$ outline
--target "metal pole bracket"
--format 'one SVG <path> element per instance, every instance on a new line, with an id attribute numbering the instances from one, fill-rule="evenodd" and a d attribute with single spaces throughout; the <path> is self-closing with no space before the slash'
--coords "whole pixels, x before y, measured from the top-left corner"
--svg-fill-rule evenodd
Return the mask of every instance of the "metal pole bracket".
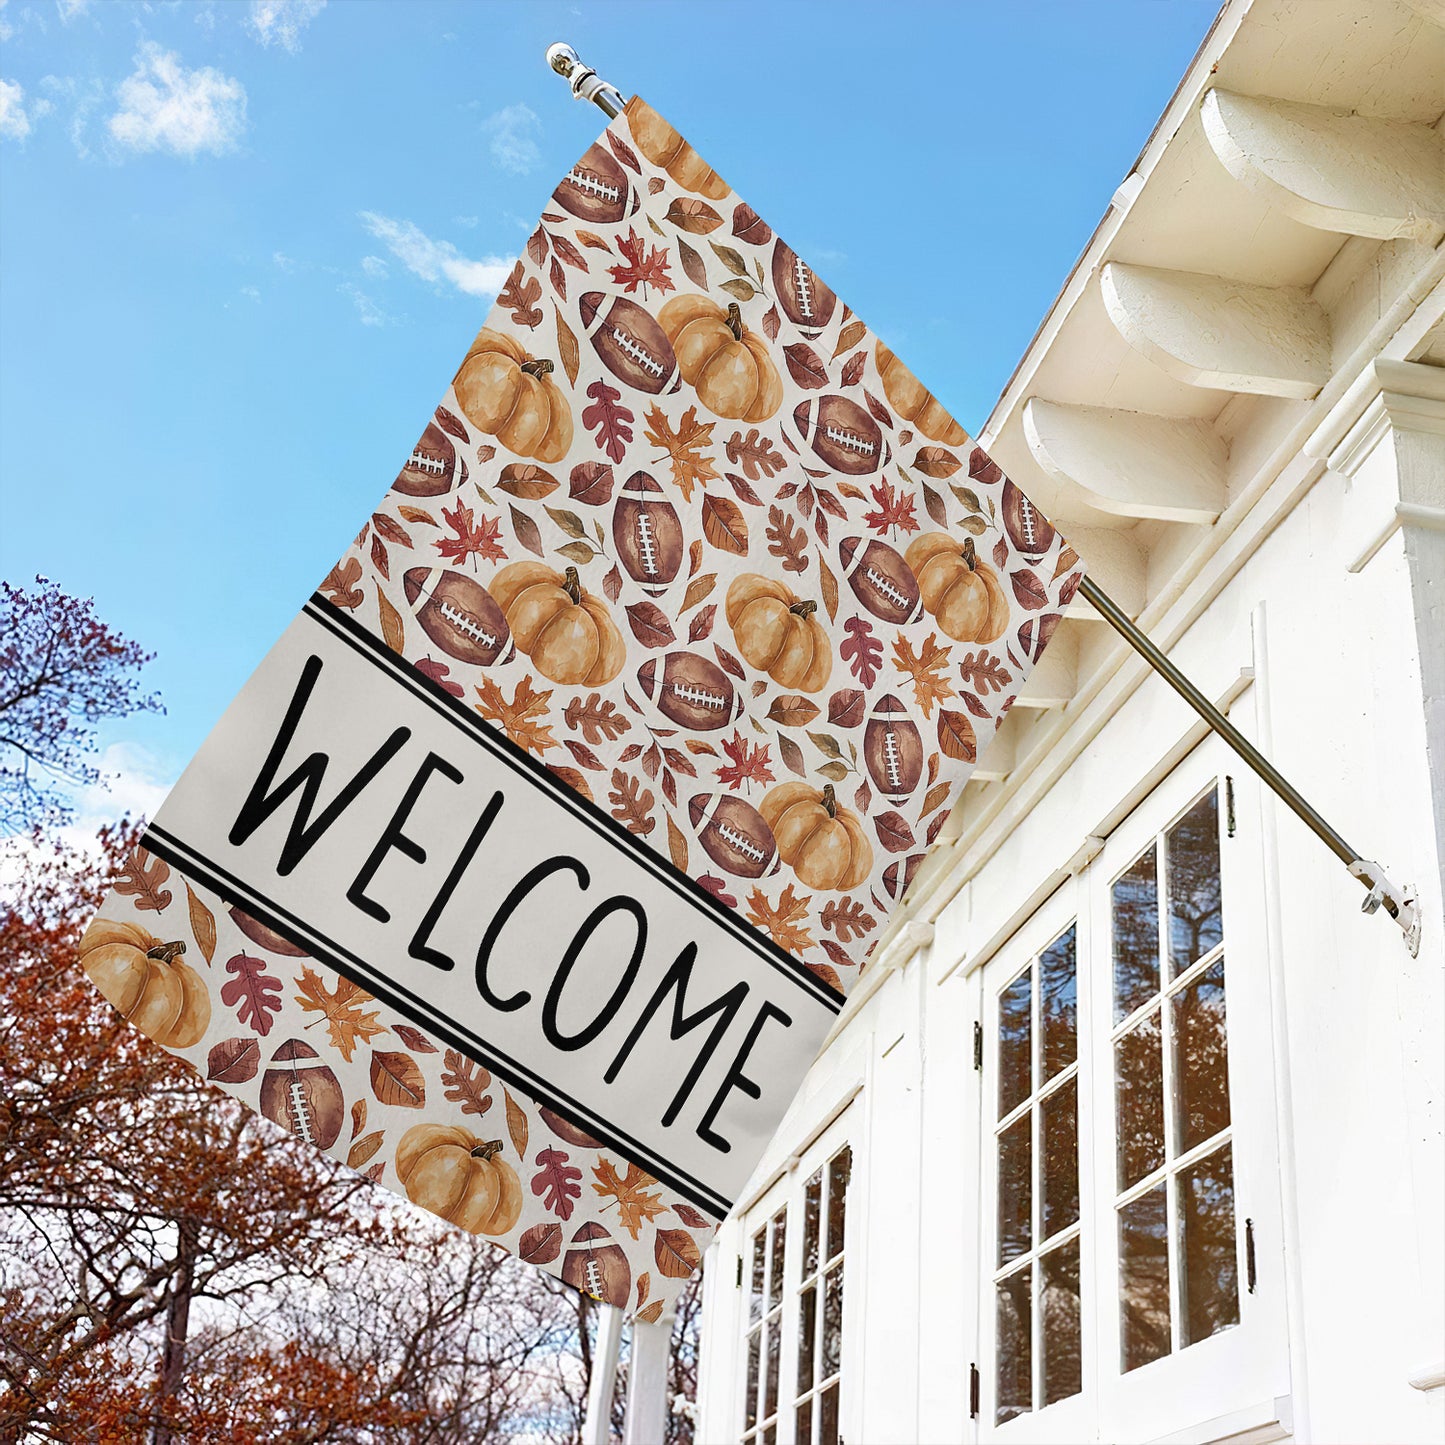
<path id="1" fill-rule="evenodd" d="M 582 62 L 574 49 L 564 43 L 554 43 L 546 52 L 547 63 L 556 73 L 567 79 L 575 99 L 594 102 L 610 118 L 615 118 L 624 108 L 625 100 L 616 88 L 599 77 L 596 71 Z"/>
<path id="2" fill-rule="evenodd" d="M 1421 918 L 1416 891 L 1412 885 L 1396 885 L 1385 873 L 1380 864 L 1370 860 L 1358 858 L 1348 865 L 1348 871 L 1363 883 L 1369 891 L 1362 904 L 1362 912 L 1373 915 L 1383 904 L 1386 911 L 1396 922 L 1403 932 L 1407 949 L 1412 957 L 1418 957 L 1421 934 Z"/>

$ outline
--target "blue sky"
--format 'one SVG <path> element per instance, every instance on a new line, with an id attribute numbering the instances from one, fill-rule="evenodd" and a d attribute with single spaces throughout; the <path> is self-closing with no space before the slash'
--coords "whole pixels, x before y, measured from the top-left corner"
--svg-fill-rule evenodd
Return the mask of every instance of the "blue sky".
<path id="1" fill-rule="evenodd" d="M 1009 3 L 534 3 L 383 0 L 0 0 L 0 576 L 19 581 L 44 571 L 157 654 L 146 681 L 164 694 L 168 714 L 135 718 L 108 735 L 107 763 L 127 774 L 109 799 L 88 798 L 82 812 L 152 804 L 369 513 L 422 428 L 556 181 L 605 123 L 542 64 L 546 44 L 564 38 L 625 93 L 641 92 L 929 383 L 967 427 L 977 430 L 1168 99 L 1216 10 L 1212 0 L 1026 0 Z"/>

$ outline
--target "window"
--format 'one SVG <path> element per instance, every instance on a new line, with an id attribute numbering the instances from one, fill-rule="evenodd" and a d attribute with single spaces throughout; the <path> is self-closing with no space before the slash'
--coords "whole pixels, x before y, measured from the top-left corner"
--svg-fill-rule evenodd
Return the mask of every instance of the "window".
<path id="1" fill-rule="evenodd" d="M 745 1360 L 741 1439 L 745 1445 L 842 1445 L 846 1329 L 844 1280 L 848 1193 L 853 1170 L 853 1155 L 841 1119 L 833 1122 L 803 1154 L 795 1171 L 770 1189 L 749 1215 L 749 1238 L 742 1271 L 747 1298 L 743 1319 Z"/>

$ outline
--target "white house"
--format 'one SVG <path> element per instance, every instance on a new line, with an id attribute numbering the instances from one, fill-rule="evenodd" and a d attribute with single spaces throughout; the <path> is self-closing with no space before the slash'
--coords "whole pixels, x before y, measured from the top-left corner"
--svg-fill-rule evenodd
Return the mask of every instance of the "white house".
<path id="1" fill-rule="evenodd" d="M 1445 842 L 1445 10 L 1441 0 L 1229 0 L 988 419 L 980 440 L 1074 541 L 1097 579 L 1355 845 L 1418 888 L 1424 936 L 1418 958 L 1329 853 L 1087 607 L 1077 602 L 913 885 L 889 942 L 860 984 L 766 1158 L 708 1256 L 698 1439 L 762 1445 L 970 1441 L 1439 1441 L 1445 1434 L 1445 1012 L 1441 866 Z"/>

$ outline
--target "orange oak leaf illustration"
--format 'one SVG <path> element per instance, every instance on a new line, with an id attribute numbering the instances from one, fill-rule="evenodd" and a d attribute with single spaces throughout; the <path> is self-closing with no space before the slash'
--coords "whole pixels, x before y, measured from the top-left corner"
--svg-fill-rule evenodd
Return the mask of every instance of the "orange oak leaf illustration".
<path id="1" fill-rule="evenodd" d="M 893 645 L 896 668 L 912 680 L 915 699 L 922 710 L 925 720 L 930 717 L 933 704 L 955 695 L 955 689 L 942 672 L 950 657 L 951 648 L 938 645 L 936 633 L 931 632 L 916 654 L 911 643 L 901 632 Z"/>
<path id="2" fill-rule="evenodd" d="M 310 967 L 303 966 L 301 976 L 295 981 L 299 990 L 295 998 L 303 1010 L 318 1012 L 322 1018 L 309 1021 L 306 1028 L 325 1020 L 331 1042 L 341 1053 L 344 1060 L 351 1062 L 357 1042 L 366 1042 L 387 1030 L 377 1022 L 378 1010 L 363 1011 L 363 1005 L 374 1002 L 373 997 L 348 979 L 338 977 L 335 991 L 329 991 L 322 977 Z"/>
<path id="3" fill-rule="evenodd" d="M 646 239 L 637 235 L 634 228 L 629 227 L 629 235 L 626 240 L 618 239 L 618 249 L 625 259 L 625 264 L 609 267 L 609 272 L 614 282 L 623 286 L 626 292 L 631 293 L 641 284 L 643 297 L 647 298 L 647 286 L 651 285 L 663 292 L 675 290 L 673 281 L 667 273 L 670 263 L 667 252 L 655 245 L 648 256 Z"/>
<path id="4" fill-rule="evenodd" d="M 784 949 L 797 954 L 812 945 L 813 939 L 805 927 L 800 925 L 798 920 L 806 917 L 810 895 L 795 896 L 792 884 L 788 884 L 779 897 L 776 905 L 772 905 L 760 889 L 754 889 L 747 899 L 749 921 L 767 930 L 774 942 Z"/>
<path id="5" fill-rule="evenodd" d="M 698 422 L 696 407 L 689 407 L 680 419 L 675 432 L 660 407 L 654 406 L 646 412 L 646 439 L 668 456 L 671 464 L 673 480 L 682 493 L 684 501 L 690 501 L 693 487 L 719 477 L 713 459 L 703 454 L 702 448 L 711 445 L 715 422 Z"/>
<path id="6" fill-rule="evenodd" d="M 478 522 L 474 522 L 472 509 L 460 501 L 454 510 L 442 509 L 442 517 L 454 533 L 453 537 L 436 540 L 433 544 L 446 561 L 461 562 L 470 556 L 478 556 L 487 561 L 504 561 L 507 555 L 500 541 L 500 518 L 489 519 L 484 514 Z"/>
<path id="7" fill-rule="evenodd" d="M 598 1182 L 592 1185 L 594 1191 L 605 1198 L 610 1197 L 620 1206 L 620 1222 L 634 1240 L 638 1239 L 641 1225 L 666 1212 L 667 1207 L 662 1201 L 661 1193 L 649 1194 L 643 1192 L 650 1186 L 657 1185 L 657 1180 L 628 1160 L 625 1177 L 620 1178 L 612 1161 L 605 1158 L 592 1168 Z"/>
<path id="8" fill-rule="evenodd" d="M 518 684 L 513 699 L 508 702 L 498 685 L 488 678 L 476 689 L 482 701 L 476 705 L 478 711 L 490 721 L 500 724 L 510 739 L 526 751 L 540 755 L 548 748 L 558 746 L 550 727 L 543 722 L 550 710 L 551 690 L 535 691 L 531 674 L 526 674 Z"/>

